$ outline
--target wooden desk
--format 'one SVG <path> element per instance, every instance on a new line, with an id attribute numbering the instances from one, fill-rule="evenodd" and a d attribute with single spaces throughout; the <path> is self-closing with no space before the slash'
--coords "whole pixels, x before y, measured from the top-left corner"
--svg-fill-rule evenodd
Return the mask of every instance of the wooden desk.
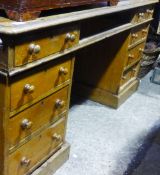
<path id="1" fill-rule="evenodd" d="M 0 121 L 0 166 L 2 175 L 10 175 L 14 173 L 18 175 L 28 174 L 34 171 L 39 174 L 45 174 L 57 169 L 69 156 L 69 146 L 65 140 L 66 127 L 72 83 L 73 71 L 74 71 L 74 91 L 78 94 L 102 103 L 116 108 L 123 102 L 137 89 L 139 82 L 136 77 L 139 68 L 139 64 L 145 43 L 150 22 L 152 19 L 154 5 L 159 0 L 146 0 L 135 3 L 131 2 L 125 5 L 114 7 L 103 7 L 94 9 L 82 10 L 70 13 L 70 12 L 47 17 L 42 17 L 33 21 L 23 22 L 14 22 L 5 18 L 0 17 L 0 33 L 1 43 L 0 52 L 1 56 L 0 61 L 0 92 L 1 96 L 0 101 L 0 112 L 1 116 Z M 36 169 L 51 156 L 49 163 L 42 166 L 44 168 Z M 74 69 L 74 61 L 76 64 Z"/>

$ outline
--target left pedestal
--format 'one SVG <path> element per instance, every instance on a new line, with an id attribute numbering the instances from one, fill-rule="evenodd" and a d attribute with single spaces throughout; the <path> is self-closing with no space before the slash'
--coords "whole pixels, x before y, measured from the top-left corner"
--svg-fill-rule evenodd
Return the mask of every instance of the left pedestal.
<path id="1" fill-rule="evenodd" d="M 0 65 L 0 116 L 0 138 L 1 142 L 0 147 L 0 161 L 1 175 L 15 175 L 40 174 L 38 175 L 53 173 L 69 158 L 69 145 L 65 139 L 68 114 L 70 99 L 70 95 L 74 65 L 74 54 L 63 56 L 61 56 L 61 52 L 64 51 L 78 43 L 79 37 L 79 31 L 77 27 L 70 27 L 70 28 L 58 30 L 54 28 L 43 29 L 43 33 L 40 29 L 36 32 L 30 33 L 29 38 L 27 32 L 17 35 L 2 36 L 1 56 Z M 59 57 L 55 59 L 55 54 L 59 54 Z"/>

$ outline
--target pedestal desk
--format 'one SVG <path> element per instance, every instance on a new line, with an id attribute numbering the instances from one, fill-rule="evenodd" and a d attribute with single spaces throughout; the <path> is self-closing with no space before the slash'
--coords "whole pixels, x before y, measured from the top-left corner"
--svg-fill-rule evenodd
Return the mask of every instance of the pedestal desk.
<path id="1" fill-rule="evenodd" d="M 64 13 L 41 17 L 33 21 L 21 22 L 12 21 L 4 17 L 0 18 L 0 95 L 0 112 L 1 116 L 0 121 L 0 163 L 1 175 L 44 174 L 50 174 L 58 168 L 68 159 L 69 153 L 69 145 L 65 140 L 67 120 L 72 82 L 73 78 L 73 92 L 80 95 L 110 106 L 116 108 L 126 100 L 129 96 L 135 92 L 138 87 L 139 82 L 137 78 L 140 62 L 148 32 L 149 27 L 154 11 L 154 4 L 158 2 L 157 0 L 147 0 L 135 2 L 130 1 L 124 5 L 119 5 L 115 7 L 99 7 L 71 12 L 67 11 Z"/>

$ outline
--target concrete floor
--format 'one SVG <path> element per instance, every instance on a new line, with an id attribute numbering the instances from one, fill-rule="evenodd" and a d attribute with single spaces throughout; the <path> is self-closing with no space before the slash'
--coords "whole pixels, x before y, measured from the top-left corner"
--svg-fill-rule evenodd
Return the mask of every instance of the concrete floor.
<path id="1" fill-rule="evenodd" d="M 150 74 L 142 80 L 139 90 L 124 104 L 117 110 L 113 109 L 88 100 L 76 103 L 72 106 L 69 114 L 69 118 L 67 134 L 67 140 L 71 145 L 71 152 L 69 161 L 56 172 L 55 175 L 160 175 L 160 138 L 159 134 L 160 126 L 160 85 L 151 84 L 149 80 Z"/>

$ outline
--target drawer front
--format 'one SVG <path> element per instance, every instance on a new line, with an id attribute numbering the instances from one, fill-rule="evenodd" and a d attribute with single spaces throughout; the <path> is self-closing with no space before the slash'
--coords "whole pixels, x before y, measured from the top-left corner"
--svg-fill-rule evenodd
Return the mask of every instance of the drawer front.
<path id="1" fill-rule="evenodd" d="M 128 59 L 127 66 L 129 66 L 137 61 L 141 59 L 145 45 L 145 43 L 143 43 L 137 46 L 132 49 L 131 48 L 128 52 Z"/>
<path id="2" fill-rule="evenodd" d="M 133 67 L 131 70 L 131 78 L 137 78 L 138 73 L 140 68 L 140 63 L 139 63 L 134 66 Z"/>
<path id="3" fill-rule="evenodd" d="M 126 84 L 131 78 L 132 73 L 129 69 L 126 73 L 125 71 L 121 79 L 120 86 L 122 86 Z"/>
<path id="4" fill-rule="evenodd" d="M 144 7 L 146 8 L 141 8 L 135 12 L 135 14 L 132 20 L 132 23 L 139 23 L 144 21 L 147 20 L 151 19 L 153 17 L 153 13 L 154 13 L 153 7 Z"/>
<path id="5" fill-rule="evenodd" d="M 126 71 L 124 73 L 121 79 L 120 87 L 121 85 L 121 87 L 129 82 L 130 80 L 135 79 L 136 79 L 139 71 L 140 65 L 139 61 L 138 63 Z"/>
<path id="6" fill-rule="evenodd" d="M 45 57 L 59 52 L 63 52 L 64 50 L 73 46 L 77 44 L 79 40 L 79 32 L 78 30 L 74 30 L 65 33 L 54 35 L 47 38 L 45 38 L 19 45 L 15 47 L 15 61 L 14 66 L 20 66 L 28 63 Z"/>
<path id="7" fill-rule="evenodd" d="M 148 25 L 138 28 L 132 30 L 130 37 L 130 45 L 129 43 L 130 46 L 136 44 L 136 43 L 146 39 L 147 37 L 149 26 Z"/>
<path id="8" fill-rule="evenodd" d="M 61 85 L 65 82 L 71 78 L 71 69 L 72 59 L 68 59 L 70 60 L 63 61 L 62 63 L 56 62 L 54 66 L 50 68 L 47 68 L 39 72 L 28 76 L 22 79 L 18 80 L 17 80 L 11 84 L 11 111 L 12 111 L 26 104 L 31 102 L 35 99 L 39 97 L 40 98 L 46 93 L 48 93 L 54 89 L 55 88 Z M 58 60 L 57 60 L 55 61 L 60 61 Z"/>
<path id="9" fill-rule="evenodd" d="M 60 118 L 62 116 L 58 116 L 67 110 L 68 102 L 68 94 L 69 90 L 68 86 L 64 88 L 46 98 L 32 106 L 24 111 L 13 117 L 9 119 L 8 127 L 7 132 L 9 147 L 11 149 L 14 147 L 19 146 L 20 142 L 25 139 L 29 139 L 32 137 L 25 138 L 29 136 L 39 129 L 52 122 Z"/>
<path id="10" fill-rule="evenodd" d="M 11 154 L 9 155 L 8 166 L 8 171 L 9 171 L 8 175 L 13 175 L 13 171 L 15 175 L 23 175 L 29 171 L 30 169 L 36 165 L 47 156 L 52 152 L 57 150 L 61 145 L 63 143 L 65 130 L 65 120 L 63 119 L 59 121 L 54 125 L 53 125 L 44 131 L 39 135 L 35 137 L 17 150 Z"/>

